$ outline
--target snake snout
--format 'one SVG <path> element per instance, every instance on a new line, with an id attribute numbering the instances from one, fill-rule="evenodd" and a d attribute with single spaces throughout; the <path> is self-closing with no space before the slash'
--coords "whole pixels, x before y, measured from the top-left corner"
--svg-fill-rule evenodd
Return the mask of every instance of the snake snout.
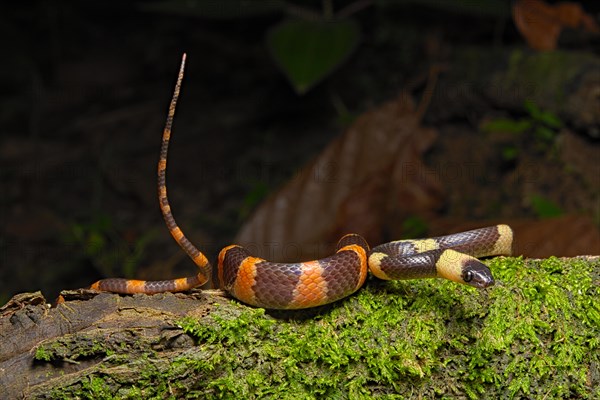
<path id="1" fill-rule="evenodd" d="M 469 260 L 463 267 L 462 274 L 462 278 L 465 283 L 473 287 L 480 288 L 486 288 L 494 285 L 495 283 L 493 276 L 490 269 L 484 264 L 475 259 L 473 260 Z"/>

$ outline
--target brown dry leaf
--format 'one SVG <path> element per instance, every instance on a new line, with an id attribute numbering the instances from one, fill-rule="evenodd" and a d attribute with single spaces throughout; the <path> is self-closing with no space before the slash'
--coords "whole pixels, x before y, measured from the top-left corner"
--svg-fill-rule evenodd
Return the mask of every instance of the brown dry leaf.
<path id="1" fill-rule="evenodd" d="M 340 234 L 351 232 L 364 234 L 370 243 L 377 243 L 380 238 L 381 227 L 393 210 L 401 209 L 406 213 L 426 213 L 441 204 L 441 185 L 426 171 L 420 157 L 431 146 L 437 134 L 434 130 L 420 127 L 420 120 L 413 104 L 405 94 L 399 98 L 361 116 L 348 131 L 329 144 L 327 148 L 298 175 L 264 202 L 241 229 L 235 242 L 248 247 L 251 252 L 271 260 L 284 261 L 294 261 L 319 258 L 331 253 Z"/>
<path id="2" fill-rule="evenodd" d="M 593 16 L 588 14 L 584 13 L 581 18 L 581 23 L 582 29 L 586 32 L 588 32 L 596 34 L 600 34 L 600 26 L 594 18 Z"/>
<path id="3" fill-rule="evenodd" d="M 557 39 L 562 29 L 560 22 L 555 17 L 553 8 L 540 0 L 517 0 L 513 6 L 513 19 L 518 29 L 525 39 L 530 47 L 539 50 L 550 50 L 556 48 Z"/>
<path id="4" fill-rule="evenodd" d="M 517 222 L 513 224 L 516 239 L 514 247 L 514 254 L 534 258 L 545 258 L 551 256 L 568 257 L 580 255 L 600 255 L 600 232 L 589 217 L 573 215 L 531 222 Z"/>
<path id="5" fill-rule="evenodd" d="M 517 0 L 513 6 L 513 19 L 518 29 L 525 39 L 530 47 L 537 50 L 551 50 L 556 48 L 558 38 L 563 28 L 581 28 L 587 32 L 594 33 L 600 33 L 600 28 L 591 16 L 585 13 L 579 3 L 571 2 L 562 2 L 554 5 L 550 5 L 541 0 Z"/>

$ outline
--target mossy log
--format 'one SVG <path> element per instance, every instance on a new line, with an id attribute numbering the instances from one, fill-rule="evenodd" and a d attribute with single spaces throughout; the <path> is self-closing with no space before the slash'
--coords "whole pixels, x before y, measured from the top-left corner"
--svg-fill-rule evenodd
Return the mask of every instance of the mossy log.
<path id="1" fill-rule="evenodd" d="M 62 293 L 65 301 L 50 309 L 40 292 L 17 295 L 0 310 L 0 398 L 271 398 L 365 398 L 381 396 L 399 398 L 600 398 L 600 257 L 584 257 L 569 259 L 526 260 L 500 257 L 488 261 L 498 280 L 495 287 L 481 291 L 440 280 L 382 282 L 372 278 L 357 294 L 329 306 L 297 312 L 274 312 L 248 307 L 213 291 L 195 290 L 187 293 L 125 296 L 81 290 Z"/>

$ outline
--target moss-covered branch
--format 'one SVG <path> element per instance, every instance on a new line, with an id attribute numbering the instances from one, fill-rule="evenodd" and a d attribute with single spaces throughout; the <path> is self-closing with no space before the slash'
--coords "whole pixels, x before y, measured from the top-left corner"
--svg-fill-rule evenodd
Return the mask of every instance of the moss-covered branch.
<path id="1" fill-rule="evenodd" d="M 384 282 L 371 279 L 359 293 L 333 305 L 315 310 L 271 313 L 247 307 L 232 300 L 194 293 L 195 299 L 178 295 L 120 297 L 116 295 L 101 295 L 88 300 L 72 300 L 48 312 L 59 313 L 83 303 L 106 301 L 114 303 L 101 318 L 86 328 L 42 341 L 29 354 L 31 375 L 37 367 L 49 376 L 26 389 L 25 395 L 34 398 L 152 398 L 356 398 L 397 395 L 401 398 L 598 398 L 600 394 L 600 262 L 598 258 L 527 260 L 516 258 L 495 258 L 489 262 L 498 282 L 494 288 L 481 291 L 440 280 Z M 7 360 L 1 359 L 0 368 L 6 368 Z M 170 305 L 159 308 L 159 300 Z"/>

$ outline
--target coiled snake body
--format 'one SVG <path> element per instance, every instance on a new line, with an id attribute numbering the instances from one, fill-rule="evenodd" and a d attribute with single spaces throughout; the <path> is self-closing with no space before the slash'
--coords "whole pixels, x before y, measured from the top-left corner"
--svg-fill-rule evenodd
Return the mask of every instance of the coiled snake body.
<path id="1" fill-rule="evenodd" d="M 510 255 L 512 244 L 512 229 L 505 224 L 488 227 L 429 239 L 395 241 L 380 245 L 370 250 L 364 238 L 356 234 L 347 234 L 338 241 L 336 254 L 322 259 L 296 263 L 277 263 L 251 256 L 245 248 L 237 245 L 230 245 L 221 250 L 218 257 L 218 275 L 221 287 L 242 302 L 255 306 L 276 309 L 296 309 L 314 307 L 333 302 L 352 294 L 362 286 L 367 276 L 367 270 L 380 279 L 410 279 L 440 277 L 479 288 L 484 288 L 494 284 L 493 276 L 488 267 L 475 258 L 492 255 Z M 185 236 L 175 221 L 168 201 L 166 185 L 166 171 L 167 155 L 173 119 L 183 77 L 185 58 L 184 54 L 164 130 L 158 166 L 158 195 L 160 207 L 171 235 L 199 268 L 198 274 L 191 277 L 159 281 L 145 281 L 116 278 L 103 279 L 91 285 L 91 289 L 127 294 L 136 293 L 152 293 L 185 291 L 205 283 L 210 279 L 212 268 L 207 258 Z"/>

